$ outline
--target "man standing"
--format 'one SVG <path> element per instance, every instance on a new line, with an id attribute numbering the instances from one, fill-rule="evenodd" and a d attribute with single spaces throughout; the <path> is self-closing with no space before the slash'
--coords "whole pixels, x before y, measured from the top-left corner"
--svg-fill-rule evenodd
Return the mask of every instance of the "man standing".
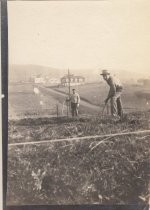
<path id="1" fill-rule="evenodd" d="M 123 115 L 123 111 L 121 99 L 121 96 L 123 88 L 120 82 L 117 78 L 111 76 L 109 72 L 107 70 L 103 70 L 101 74 L 99 75 L 102 75 L 104 80 L 105 80 L 110 87 L 110 88 L 107 98 L 105 99 L 105 103 L 106 105 L 108 101 L 110 98 L 111 104 L 111 112 L 112 116 L 116 117 L 119 116 L 121 118 Z"/>
<path id="2" fill-rule="evenodd" d="M 73 92 L 70 97 L 71 105 L 71 107 L 72 117 L 77 116 L 78 116 L 78 110 L 80 101 L 80 97 L 78 93 L 77 93 L 75 89 L 72 89 Z"/>

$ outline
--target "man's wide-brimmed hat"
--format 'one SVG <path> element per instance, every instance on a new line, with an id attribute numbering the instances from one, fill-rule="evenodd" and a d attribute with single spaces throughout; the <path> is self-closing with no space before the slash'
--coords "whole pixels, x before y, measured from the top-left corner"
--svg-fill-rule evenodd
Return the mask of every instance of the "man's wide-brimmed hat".
<path id="1" fill-rule="evenodd" d="M 102 73 L 99 75 L 110 75 L 109 71 L 107 70 L 102 70 Z"/>

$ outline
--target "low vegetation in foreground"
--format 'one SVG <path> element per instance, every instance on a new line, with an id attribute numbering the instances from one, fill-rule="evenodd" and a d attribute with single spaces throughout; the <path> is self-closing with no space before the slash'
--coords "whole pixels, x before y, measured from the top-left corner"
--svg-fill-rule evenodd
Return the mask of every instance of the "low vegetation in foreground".
<path id="1" fill-rule="evenodd" d="M 7 202 L 9 205 L 38 204 L 136 204 L 148 204 L 149 168 L 149 158 L 150 134 L 134 134 L 112 137 L 91 138 L 82 140 L 80 139 L 73 141 L 52 142 L 40 144 L 33 144 L 8 147 L 8 185 Z M 9 121 L 9 143 L 39 141 L 55 139 L 87 136 L 126 132 L 140 130 L 150 129 L 150 112 L 140 112 L 138 113 L 127 114 L 121 122 L 115 121 L 107 117 L 82 117 L 75 119 L 67 118 L 63 117 L 58 120 L 57 118 L 45 118 L 33 119 L 13 120 Z"/>

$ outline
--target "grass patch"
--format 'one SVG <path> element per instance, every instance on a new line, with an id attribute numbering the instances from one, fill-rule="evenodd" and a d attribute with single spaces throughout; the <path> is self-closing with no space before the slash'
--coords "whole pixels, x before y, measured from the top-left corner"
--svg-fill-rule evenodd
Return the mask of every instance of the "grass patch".
<path id="1" fill-rule="evenodd" d="M 92 139 L 81 141 L 49 143 L 48 144 L 19 146 L 9 148 L 8 155 L 8 186 L 7 203 L 16 205 L 21 204 L 89 204 L 147 204 L 148 200 L 149 170 L 149 145 L 150 147 L 149 135 L 132 135 L 108 138 Z M 120 132 L 124 132 L 138 130 L 150 129 L 150 112 L 140 112 L 126 115 L 122 122 L 116 122 L 108 117 L 104 119 L 99 117 L 84 117 L 76 119 L 62 117 L 58 122 L 57 118 L 47 118 L 15 120 L 9 122 L 9 143 L 29 141 L 35 141 L 47 139 L 69 138 L 78 136 L 97 135 Z"/>

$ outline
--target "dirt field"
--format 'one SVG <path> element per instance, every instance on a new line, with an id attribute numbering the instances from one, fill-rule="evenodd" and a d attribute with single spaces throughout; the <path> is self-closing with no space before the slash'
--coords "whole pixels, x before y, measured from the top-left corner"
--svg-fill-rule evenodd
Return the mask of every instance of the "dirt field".
<path id="1" fill-rule="evenodd" d="M 9 86 L 9 144 L 28 142 L 35 142 L 47 140 L 53 140 L 65 138 L 71 138 L 80 137 L 75 141 L 51 142 L 47 143 L 13 146 L 8 146 L 8 185 L 7 202 L 9 205 L 30 204 L 131 204 L 148 205 L 149 166 L 149 149 L 150 143 L 149 138 L 150 134 L 131 135 L 106 138 L 106 137 L 95 139 L 91 138 L 80 140 L 81 137 L 133 131 L 140 130 L 150 129 L 150 111 L 143 111 L 125 114 L 124 119 L 120 122 L 114 120 L 107 116 L 98 115 L 97 105 L 101 104 L 107 92 L 102 84 L 90 84 L 78 87 L 81 97 L 80 113 L 79 118 L 73 119 L 62 115 L 61 111 L 63 103 L 66 97 L 65 90 L 60 88 L 55 90 L 46 87 L 38 86 L 39 93 L 37 94 L 33 91 L 35 86 L 31 84 L 22 84 L 18 85 Z M 123 101 L 124 105 L 144 110 L 150 108 L 144 99 L 135 98 L 134 92 L 138 89 L 130 87 L 124 92 Z M 59 108 L 59 116 L 56 118 L 56 104 Z M 125 112 L 133 111 L 132 109 Z"/>
<path id="2" fill-rule="evenodd" d="M 39 91 L 39 94 L 36 94 L 34 91 L 35 86 L 37 89 L 37 86 L 32 84 L 16 84 L 14 85 L 10 85 L 9 88 L 9 117 L 12 118 L 27 117 L 40 116 L 55 115 L 56 117 L 56 106 L 62 106 L 58 100 L 54 97 L 51 95 L 44 94 L 43 92 Z"/>
<path id="3" fill-rule="evenodd" d="M 139 135 L 131 135 L 106 138 L 91 139 L 62 142 L 52 142 L 40 144 L 15 146 L 9 146 L 8 153 L 8 192 L 7 203 L 17 205 L 22 204 L 134 204 L 145 205 L 148 203 L 149 167 L 149 149 L 150 143 L 149 138 L 150 134 L 143 134 Z M 39 141 L 63 138 L 67 138 L 116 133 L 140 130 L 150 129 L 150 112 L 140 112 L 126 115 L 122 122 L 117 122 L 109 118 L 94 118 L 82 117 L 78 119 L 64 118 L 49 118 L 14 120 L 9 120 L 9 143 Z"/>
<path id="4" fill-rule="evenodd" d="M 33 84 L 15 84 L 13 85 L 9 85 L 9 118 L 36 117 L 48 116 L 67 115 L 67 107 L 65 103 L 66 96 L 64 93 L 68 94 L 68 88 L 50 88 L 37 85 Z M 80 114 L 98 114 L 102 109 L 103 104 L 108 91 L 108 87 L 102 83 L 98 83 L 96 84 L 87 84 L 77 87 L 78 92 L 80 93 L 81 99 L 80 108 L 79 110 Z M 134 93 L 142 88 L 129 86 L 125 86 L 122 98 L 124 110 L 126 113 L 139 110 L 140 111 L 146 110 L 150 109 L 150 103 L 145 99 L 139 97 Z M 37 94 L 33 91 L 36 86 L 39 90 L 39 94 Z"/>
<path id="5" fill-rule="evenodd" d="M 108 86 L 104 83 L 100 83 L 94 84 L 90 83 L 92 84 L 87 84 L 79 86 L 76 87 L 76 88 L 79 93 L 81 97 L 81 99 L 85 100 L 92 104 L 98 105 L 98 106 L 104 103 L 104 99 L 105 99 L 107 95 L 109 90 Z M 143 87 L 135 86 L 124 84 L 124 88 L 122 96 L 122 100 L 125 111 L 127 112 L 139 110 L 148 110 L 150 107 L 150 103 L 148 104 L 146 99 L 138 97 L 135 93 L 138 91 L 143 90 Z M 61 87 L 59 88 L 55 88 L 56 90 L 68 93 L 68 87 Z"/>
<path id="6" fill-rule="evenodd" d="M 58 114 L 59 116 L 66 115 L 67 115 L 67 107 L 65 102 L 66 98 L 67 95 L 57 91 L 55 91 L 51 88 L 47 88 L 41 85 L 29 84 L 15 84 L 9 86 L 9 118 L 13 119 L 13 118 L 34 117 L 52 116 L 56 116 Z M 86 100 L 81 100 L 79 112 L 81 114 L 96 114 L 100 112 L 102 108 L 102 107 L 94 105 Z M 35 89 L 33 88 L 38 88 L 39 92 L 39 94 L 35 94 L 33 90 Z M 68 113 L 70 114 L 69 110 Z"/>

